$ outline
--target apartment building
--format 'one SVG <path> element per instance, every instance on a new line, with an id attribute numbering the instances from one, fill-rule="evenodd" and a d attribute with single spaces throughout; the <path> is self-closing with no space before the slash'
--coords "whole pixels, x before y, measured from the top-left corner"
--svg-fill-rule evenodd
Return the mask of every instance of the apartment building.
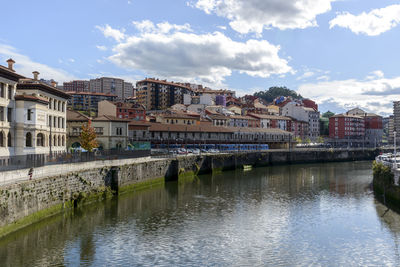
<path id="1" fill-rule="evenodd" d="M 363 110 L 358 108 L 354 108 L 354 109 L 348 111 L 347 114 L 354 115 L 356 115 L 364 118 L 365 126 L 365 146 L 373 147 L 381 144 L 383 136 L 383 118 L 380 116 L 376 114 L 372 113 L 368 113 Z"/>
<path id="2" fill-rule="evenodd" d="M 167 82 L 166 80 L 151 79 L 147 78 L 147 79 L 137 82 L 136 86 L 137 88 L 137 99 L 138 103 L 144 106 L 148 110 L 164 110 L 176 104 L 184 104 L 184 95 L 191 92 L 191 88 L 184 85 L 171 82 Z"/>
<path id="3" fill-rule="evenodd" d="M 117 95 L 101 93 L 89 92 L 76 92 L 72 91 L 74 92 L 66 92 L 70 97 L 69 101 L 68 102 L 68 107 L 69 107 L 74 110 L 88 112 L 88 114 L 92 112 L 97 113 L 98 113 L 98 103 L 105 100 L 113 102 L 117 100 Z"/>
<path id="4" fill-rule="evenodd" d="M 338 114 L 330 117 L 329 122 L 329 133 L 330 143 L 336 146 L 360 147 L 364 145 L 365 129 L 365 122 L 363 117 L 355 115 L 350 115 L 345 113 L 343 114 Z"/>
<path id="5" fill-rule="evenodd" d="M 90 90 L 90 88 L 89 81 L 83 80 L 76 80 L 69 82 L 65 82 L 63 83 L 63 87 L 64 91 L 73 92 L 89 92 Z"/>
<path id="6" fill-rule="evenodd" d="M 123 100 L 130 97 L 133 97 L 133 91 L 134 91 L 132 83 L 126 82 L 123 79 L 107 77 L 100 77 L 102 78 L 91 79 L 89 82 L 90 91 L 92 92 L 108 94 L 117 95 L 117 100 Z"/>
<path id="7" fill-rule="evenodd" d="M 312 141 L 317 141 L 320 135 L 320 128 L 319 121 L 320 113 L 313 108 L 306 107 L 299 103 L 294 101 L 289 101 L 281 106 L 280 111 L 281 115 L 290 117 L 295 119 L 299 121 L 304 121 L 308 122 L 308 132 L 307 137 Z"/>

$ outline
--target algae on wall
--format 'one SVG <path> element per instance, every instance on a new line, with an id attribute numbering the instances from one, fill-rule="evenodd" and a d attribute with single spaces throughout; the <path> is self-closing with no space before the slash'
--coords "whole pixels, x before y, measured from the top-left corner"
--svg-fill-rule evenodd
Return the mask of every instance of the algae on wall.
<path id="1" fill-rule="evenodd" d="M 378 199 L 381 199 L 385 204 L 389 204 L 395 206 L 396 208 L 400 208 L 400 187 L 394 184 L 394 175 L 390 167 L 386 166 L 381 163 L 374 162 L 372 167 L 373 171 L 373 186 L 374 192 Z"/>

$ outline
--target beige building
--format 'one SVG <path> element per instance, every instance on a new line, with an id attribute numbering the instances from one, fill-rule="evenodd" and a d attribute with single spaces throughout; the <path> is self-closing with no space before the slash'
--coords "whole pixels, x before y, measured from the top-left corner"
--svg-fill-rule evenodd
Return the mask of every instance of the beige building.
<path id="1" fill-rule="evenodd" d="M 156 117 L 156 122 L 164 124 L 169 124 L 188 125 L 199 125 L 200 123 L 200 116 L 191 116 L 187 114 L 181 113 L 183 114 L 176 113 L 178 114 L 157 114 Z"/>
<path id="2" fill-rule="evenodd" d="M 15 156 L 19 156 L 31 154 L 48 154 L 51 152 L 64 152 L 66 147 L 66 107 L 69 96 L 62 91 L 55 88 L 55 84 L 49 85 L 38 80 L 39 72 L 33 72 L 35 78 L 31 79 L 27 79 L 20 75 L 16 74 L 13 68 L 14 61 L 10 59 L 8 61 L 8 68 L 0 66 L 0 129 L 0 157 Z"/>
<path id="3" fill-rule="evenodd" d="M 98 133 L 97 140 L 99 144 L 99 147 L 107 150 L 110 149 L 123 149 L 127 147 L 128 143 L 128 130 L 129 130 L 128 126 L 129 120 L 117 118 L 118 117 L 105 115 L 97 118 L 93 119 L 93 126 Z"/>
<path id="4" fill-rule="evenodd" d="M 95 131 L 97 136 L 96 140 L 97 140 L 100 149 L 106 149 L 104 150 L 115 149 L 123 149 L 127 147 L 128 143 L 128 126 L 129 120 L 121 119 L 114 116 L 104 115 L 93 119 L 91 124 Z M 89 122 L 90 118 L 76 111 L 68 110 L 67 120 L 68 128 L 68 140 L 67 142 L 68 148 L 73 147 L 80 147 L 80 135 L 82 130 L 82 126 L 87 124 Z"/>
<path id="5" fill-rule="evenodd" d="M 241 115 L 242 113 L 242 109 L 240 107 L 233 105 L 231 105 L 227 107 L 227 109 L 237 115 Z"/>

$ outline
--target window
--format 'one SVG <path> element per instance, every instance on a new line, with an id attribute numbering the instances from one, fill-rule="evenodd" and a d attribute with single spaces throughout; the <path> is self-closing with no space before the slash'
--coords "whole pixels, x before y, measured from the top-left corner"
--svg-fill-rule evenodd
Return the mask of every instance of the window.
<path id="1" fill-rule="evenodd" d="M 5 87 L 4 89 L 5 85 L 4 83 L 0 83 L 0 97 L 4 98 L 4 97 L 5 91 L 4 93 Z"/>
<path id="2" fill-rule="evenodd" d="M 116 130 L 116 135 L 122 135 L 122 128 L 121 127 L 117 127 Z"/>
<path id="3" fill-rule="evenodd" d="M 7 121 L 10 122 L 12 121 L 12 108 L 8 108 L 7 111 Z"/>
<path id="4" fill-rule="evenodd" d="M 12 97 L 12 85 L 8 85 L 8 99 L 10 99 L 11 101 Z"/>
<path id="5" fill-rule="evenodd" d="M 27 111 L 27 120 L 30 121 L 31 119 L 31 115 L 32 111 L 33 110 L 29 109 Z"/>
<path id="6" fill-rule="evenodd" d="M 12 147 L 12 139 L 10 131 L 7 136 L 7 145 L 8 147 Z"/>
<path id="7" fill-rule="evenodd" d="M 5 110 L 4 112 L 5 108 L 4 107 L 0 107 L 0 121 L 4 121 L 4 114 Z"/>
<path id="8" fill-rule="evenodd" d="M 4 147 L 4 132 L 2 131 L 0 131 L 0 147 Z"/>
<path id="9" fill-rule="evenodd" d="M 44 137 L 42 133 L 38 133 L 40 134 L 37 134 L 37 141 L 36 139 L 37 143 L 37 147 L 43 147 L 44 145 Z"/>
<path id="10" fill-rule="evenodd" d="M 30 132 L 29 131 L 26 135 L 26 145 L 24 146 L 28 147 L 32 147 L 32 136 Z"/>

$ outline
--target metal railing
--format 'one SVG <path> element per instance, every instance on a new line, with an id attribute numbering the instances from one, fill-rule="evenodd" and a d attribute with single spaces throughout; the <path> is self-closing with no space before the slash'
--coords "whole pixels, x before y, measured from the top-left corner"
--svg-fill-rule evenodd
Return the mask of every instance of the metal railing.
<path id="1" fill-rule="evenodd" d="M 46 166 L 51 165 L 86 162 L 95 161 L 106 160 L 129 159 L 134 158 L 147 157 L 151 154 L 150 150 L 100 150 L 93 152 L 75 152 L 71 153 L 67 152 L 48 154 L 38 154 L 18 156 L 4 157 L 0 157 L 0 172 L 15 170 L 32 168 Z"/>

